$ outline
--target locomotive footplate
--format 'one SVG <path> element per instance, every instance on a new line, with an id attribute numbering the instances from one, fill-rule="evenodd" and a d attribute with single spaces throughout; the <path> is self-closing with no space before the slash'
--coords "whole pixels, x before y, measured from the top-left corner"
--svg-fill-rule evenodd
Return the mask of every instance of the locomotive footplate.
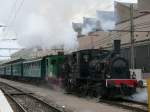
<path id="1" fill-rule="evenodd" d="M 108 87 L 110 85 L 114 85 L 116 87 L 122 87 L 120 86 L 125 85 L 129 87 L 133 87 L 137 86 L 138 83 L 136 79 L 106 79 L 106 87 Z"/>
<path id="2" fill-rule="evenodd" d="M 133 79 L 107 79 L 106 82 L 107 93 L 111 93 L 110 96 L 129 96 L 136 92 L 137 82 L 137 80 Z"/>

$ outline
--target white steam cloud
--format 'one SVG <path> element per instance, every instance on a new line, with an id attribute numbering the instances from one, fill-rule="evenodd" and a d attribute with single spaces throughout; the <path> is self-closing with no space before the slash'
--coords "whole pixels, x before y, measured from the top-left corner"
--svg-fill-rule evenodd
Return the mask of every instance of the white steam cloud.
<path id="1" fill-rule="evenodd" d="M 115 28 L 116 17 L 114 11 L 96 11 L 96 17 L 94 18 L 84 18 L 83 22 L 82 33 L 83 34 L 85 35 L 89 33 L 90 32 L 92 32 L 100 30 L 104 30 L 106 31 L 111 30 Z"/>
<path id="2" fill-rule="evenodd" d="M 133 94 L 132 96 L 127 98 L 128 99 L 139 102 L 145 103 L 149 102 L 148 101 L 147 89 L 145 88 L 141 89 L 143 88 L 139 89 L 138 88 L 137 93 Z"/>
<path id="3" fill-rule="evenodd" d="M 18 35 L 18 40 L 21 46 L 29 48 L 36 47 L 40 47 L 44 49 L 58 47 L 58 48 L 63 46 L 66 49 L 71 49 L 76 48 L 77 44 L 78 45 L 76 37 L 76 33 L 74 31 L 72 27 L 72 22 L 75 21 L 80 21 L 82 20 L 84 16 L 88 16 L 95 15 L 97 9 L 98 10 L 109 10 L 107 11 L 113 10 L 113 1 L 111 0 L 102 1 L 104 0 L 97 1 L 99 0 L 73 0 L 75 1 L 69 0 L 25 0 L 25 1 L 21 9 L 21 10 L 17 16 L 16 22 L 12 25 Z"/>
<path id="4" fill-rule="evenodd" d="M 58 48 L 63 46 L 66 49 L 73 49 L 77 47 L 78 43 L 77 44 L 76 33 L 73 31 L 72 26 L 72 22 L 81 22 L 83 19 L 83 17 L 92 17 L 97 14 L 96 13 L 97 10 L 101 10 L 110 11 L 114 10 L 113 3 L 114 0 L 31 0 L 24 0 L 24 4 L 23 5 L 19 10 L 16 17 L 17 17 L 13 23 L 10 28 L 14 29 L 17 34 L 18 41 L 21 46 L 28 48 L 39 47 L 44 49 L 58 47 Z M 89 26 L 88 29 L 90 30 Z M 107 23 L 108 24 L 111 22 Z"/>
<path id="5" fill-rule="evenodd" d="M 104 12 L 100 11 L 98 12 L 97 13 L 97 17 L 101 23 L 101 26 L 103 30 L 111 30 L 115 28 L 116 16 L 114 12 L 112 11 L 108 12 Z"/>
<path id="6" fill-rule="evenodd" d="M 102 30 L 106 31 L 111 30 L 115 28 L 115 24 L 117 20 L 116 13 L 115 14 L 114 10 L 108 11 L 104 10 L 106 11 L 99 10 L 101 11 L 95 11 L 97 12 L 95 17 L 94 19 L 92 18 L 86 18 L 91 21 L 83 21 L 82 34 L 86 35 L 87 34 L 90 32 L 93 32 L 97 30 Z M 116 0 L 114 1 L 129 3 L 127 2 L 133 3 L 137 3 L 137 0 Z M 115 0 L 111 0 L 113 1 Z"/>

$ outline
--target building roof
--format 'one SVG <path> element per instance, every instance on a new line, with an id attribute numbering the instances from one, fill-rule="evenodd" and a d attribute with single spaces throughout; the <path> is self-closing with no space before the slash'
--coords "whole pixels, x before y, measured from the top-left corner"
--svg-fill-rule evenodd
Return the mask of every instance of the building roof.
<path id="1" fill-rule="evenodd" d="M 6 64 L 10 64 L 20 62 L 24 61 L 26 59 L 19 58 L 17 59 L 12 59 L 5 61 L 4 61 L 1 63 L 0 64 L 2 66 Z"/>
<path id="2" fill-rule="evenodd" d="M 11 55 L 12 60 L 13 59 L 16 58 L 14 59 L 19 58 L 27 59 L 36 58 L 43 57 L 49 55 L 55 55 L 61 52 L 63 52 L 63 49 L 44 49 L 46 50 L 38 49 L 34 49 L 30 48 L 32 49 L 23 49 Z"/>
<path id="3" fill-rule="evenodd" d="M 87 30 L 88 28 L 90 31 L 91 32 L 101 29 L 101 25 L 100 21 L 96 18 L 92 18 L 84 17 L 83 20 L 83 29 L 81 30 Z M 90 28 L 91 29 L 89 29 L 89 28 Z"/>

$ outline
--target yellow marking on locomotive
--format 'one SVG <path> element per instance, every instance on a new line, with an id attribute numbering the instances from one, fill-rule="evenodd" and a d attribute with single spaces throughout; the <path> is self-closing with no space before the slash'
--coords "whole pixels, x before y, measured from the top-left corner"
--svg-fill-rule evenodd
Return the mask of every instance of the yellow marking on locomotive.
<path id="1" fill-rule="evenodd" d="M 147 87 L 148 99 L 148 112 L 150 112 L 150 79 L 148 79 L 147 82 Z"/>

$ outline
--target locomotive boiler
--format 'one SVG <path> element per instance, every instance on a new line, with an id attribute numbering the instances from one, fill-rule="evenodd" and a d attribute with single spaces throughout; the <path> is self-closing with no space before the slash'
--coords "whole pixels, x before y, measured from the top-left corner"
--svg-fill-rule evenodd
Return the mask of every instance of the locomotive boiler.
<path id="1" fill-rule="evenodd" d="M 75 52 L 68 56 L 67 57 L 65 62 L 64 65 L 67 70 L 66 74 L 65 75 L 64 87 L 65 87 L 67 91 L 77 93 L 81 95 L 86 95 L 104 97 L 128 96 L 136 92 L 137 81 L 135 78 L 130 75 L 128 61 L 124 58 L 120 56 L 120 40 L 115 40 L 114 43 L 114 48 L 112 51 L 108 50 L 98 49 L 92 49 L 82 50 Z"/>

